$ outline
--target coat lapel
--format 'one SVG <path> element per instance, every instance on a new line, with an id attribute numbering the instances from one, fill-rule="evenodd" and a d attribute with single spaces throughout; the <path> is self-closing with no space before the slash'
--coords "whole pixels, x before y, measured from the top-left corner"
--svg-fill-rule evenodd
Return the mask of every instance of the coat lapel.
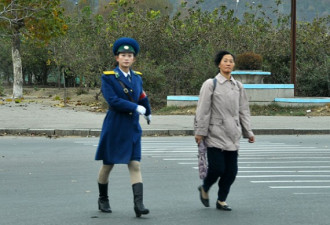
<path id="1" fill-rule="evenodd" d="M 124 75 L 119 68 L 116 68 L 115 70 L 119 75 L 118 79 L 124 83 L 127 88 L 132 88 L 133 79 L 132 78 L 132 82 L 129 82 L 128 80 Z"/>

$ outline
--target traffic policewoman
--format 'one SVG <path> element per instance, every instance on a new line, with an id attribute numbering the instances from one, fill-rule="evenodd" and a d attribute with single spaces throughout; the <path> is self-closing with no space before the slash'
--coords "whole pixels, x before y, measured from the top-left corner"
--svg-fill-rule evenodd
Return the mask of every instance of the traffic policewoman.
<path id="1" fill-rule="evenodd" d="M 148 214 L 149 210 L 144 207 L 143 200 L 143 185 L 140 167 L 141 153 L 141 142 L 142 130 L 139 121 L 139 116 L 143 114 L 149 125 L 151 118 L 151 110 L 149 101 L 143 89 L 141 76 L 140 72 L 133 71 L 131 67 L 135 60 L 140 48 L 138 42 L 133 38 L 122 37 L 115 41 L 113 48 L 113 52 L 118 65 L 113 71 L 105 71 L 101 77 L 102 83 L 101 87 L 102 93 L 109 106 L 109 109 L 104 120 L 99 142 L 96 153 L 95 160 L 103 160 L 98 177 L 99 195 L 98 204 L 99 210 L 108 213 L 112 212 L 109 201 L 108 192 L 109 175 L 115 164 L 127 164 L 133 191 L 134 201 L 134 210 L 137 217 L 139 217 L 143 214 Z"/>

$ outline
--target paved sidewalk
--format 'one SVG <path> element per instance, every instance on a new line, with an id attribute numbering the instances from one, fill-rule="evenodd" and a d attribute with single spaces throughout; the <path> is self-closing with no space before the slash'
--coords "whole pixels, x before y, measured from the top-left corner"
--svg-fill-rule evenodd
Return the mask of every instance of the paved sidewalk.
<path id="1" fill-rule="evenodd" d="M 18 104 L 12 103 L 10 104 L 0 105 L 0 135 L 17 135 L 21 134 L 40 135 L 77 136 L 99 136 L 101 129 L 105 113 L 98 113 L 73 110 L 75 109 L 44 106 L 36 103 Z M 252 116 L 252 127 L 255 134 L 330 134 L 330 117 L 300 117 L 278 116 Z M 194 116 L 179 116 L 181 115 L 167 116 L 153 115 L 152 120 L 149 126 L 142 116 L 140 120 L 144 135 L 193 135 L 193 120 Z"/>

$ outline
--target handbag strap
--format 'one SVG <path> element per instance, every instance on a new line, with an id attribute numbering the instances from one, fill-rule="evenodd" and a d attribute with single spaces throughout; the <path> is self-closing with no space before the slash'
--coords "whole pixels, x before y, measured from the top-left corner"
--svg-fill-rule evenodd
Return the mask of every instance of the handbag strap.
<path id="1" fill-rule="evenodd" d="M 215 89 L 216 88 L 217 80 L 215 77 L 213 80 L 213 93 Z"/>
<path id="2" fill-rule="evenodd" d="M 129 94 L 129 90 L 128 89 L 122 81 L 117 78 L 117 79 L 119 83 L 123 89 L 124 92 L 128 97 L 131 102 L 135 102 L 131 95 Z"/>
<path id="3" fill-rule="evenodd" d="M 215 78 L 213 78 L 213 86 L 212 99 L 213 101 L 213 97 L 216 86 L 217 82 L 217 79 Z"/>

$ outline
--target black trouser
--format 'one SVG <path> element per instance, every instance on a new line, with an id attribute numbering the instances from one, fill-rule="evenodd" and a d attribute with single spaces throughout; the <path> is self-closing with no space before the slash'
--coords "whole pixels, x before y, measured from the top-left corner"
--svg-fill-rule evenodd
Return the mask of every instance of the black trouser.
<path id="1" fill-rule="evenodd" d="M 237 151 L 228 151 L 222 150 L 218 148 L 207 148 L 208 166 L 208 170 L 206 178 L 204 180 L 203 187 L 205 192 L 208 192 L 211 187 L 218 179 L 220 177 L 218 184 L 219 188 L 218 193 L 218 201 L 225 201 L 228 195 L 230 188 L 234 181 L 236 177 L 238 170 L 238 166 L 237 161 L 238 155 Z"/>

